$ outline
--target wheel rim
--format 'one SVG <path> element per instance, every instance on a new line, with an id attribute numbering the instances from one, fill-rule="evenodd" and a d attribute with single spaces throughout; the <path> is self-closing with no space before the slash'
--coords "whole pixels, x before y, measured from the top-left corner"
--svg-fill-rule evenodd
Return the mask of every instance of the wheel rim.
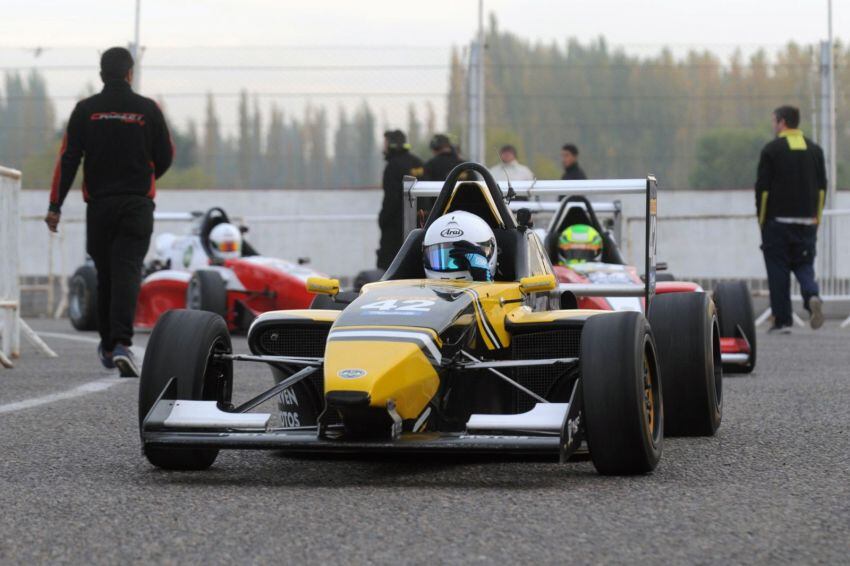
<path id="1" fill-rule="evenodd" d="M 231 350 L 223 339 L 219 338 L 211 346 L 204 373 L 202 399 L 215 401 L 226 404 L 230 402 L 230 385 L 232 382 L 232 366 L 227 362 L 216 358 L 217 354 L 231 353 Z"/>
<path id="2" fill-rule="evenodd" d="M 720 333 L 718 317 L 714 316 L 712 326 L 712 350 L 714 387 L 715 397 L 715 406 L 718 410 L 722 405 L 722 358 L 720 346 Z"/>
<path id="3" fill-rule="evenodd" d="M 655 405 L 653 397 L 653 386 L 652 373 L 649 364 L 648 356 L 644 355 L 643 372 L 644 406 L 646 419 L 649 430 L 654 432 L 655 418 Z"/>
<path id="4" fill-rule="evenodd" d="M 200 286 L 197 279 L 193 277 L 190 281 L 187 291 L 187 308 L 193 310 L 201 310 L 201 299 Z"/>
<path id="5" fill-rule="evenodd" d="M 648 340 L 644 348 L 642 374 L 643 400 L 642 398 L 644 420 L 647 432 L 653 444 L 657 446 L 661 439 L 662 411 L 660 384 L 656 371 L 655 360 L 651 344 Z"/>
<path id="6" fill-rule="evenodd" d="M 74 279 L 71 284 L 71 288 L 69 304 L 69 314 L 72 319 L 79 320 L 82 316 L 82 308 L 81 304 L 82 300 L 81 296 L 84 292 L 84 284 L 78 279 Z"/>

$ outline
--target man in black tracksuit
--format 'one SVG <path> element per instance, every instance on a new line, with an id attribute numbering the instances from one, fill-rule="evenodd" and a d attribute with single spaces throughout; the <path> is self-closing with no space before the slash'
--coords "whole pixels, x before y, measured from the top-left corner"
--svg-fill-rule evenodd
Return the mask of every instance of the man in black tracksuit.
<path id="1" fill-rule="evenodd" d="M 398 130 L 384 132 L 384 151 L 387 164 L 383 173 L 383 199 L 382 206 L 379 216 L 379 226 L 381 231 L 380 244 L 377 254 L 377 267 L 383 270 L 387 269 L 403 243 L 403 177 L 407 175 L 421 177 L 423 173 L 423 164 L 421 160 L 410 152 L 404 133 Z"/>
<path id="2" fill-rule="evenodd" d="M 792 309 L 790 293 L 790 272 L 794 273 L 799 282 L 805 308 L 810 312 L 812 328 L 819 328 L 823 323 L 822 303 L 814 272 L 817 232 L 823 209 L 827 183 L 823 150 L 797 128 L 800 120 L 799 109 L 789 106 L 781 106 L 773 112 L 773 126 L 777 137 L 763 148 L 759 161 L 756 185 L 756 205 L 762 236 L 762 248 L 767 270 L 771 308 L 774 320 L 771 332 L 789 333 L 792 325 Z"/>
<path id="3" fill-rule="evenodd" d="M 102 92 L 79 102 L 71 114 L 54 174 L 46 223 L 51 231 L 56 232 L 63 203 L 72 184 L 81 160 L 83 164 L 83 195 L 87 204 L 87 251 L 97 267 L 98 291 L 98 327 L 101 339 L 98 351 L 101 362 L 107 368 L 117 367 L 125 378 L 138 376 L 138 368 L 130 349 L 133 333 L 133 321 L 142 275 L 141 270 L 152 232 L 155 189 L 155 181 L 165 173 L 173 160 L 173 147 L 163 114 L 154 101 L 134 93 L 131 88 L 133 60 L 127 49 L 115 47 L 104 52 L 101 59 L 101 77 L 104 83 Z"/>

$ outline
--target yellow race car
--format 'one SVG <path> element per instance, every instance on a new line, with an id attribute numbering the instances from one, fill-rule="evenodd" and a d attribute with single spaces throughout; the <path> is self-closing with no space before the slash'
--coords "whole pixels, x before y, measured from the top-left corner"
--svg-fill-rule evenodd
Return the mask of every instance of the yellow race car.
<path id="1" fill-rule="evenodd" d="M 337 280 L 312 278 L 307 289 L 321 296 L 311 309 L 266 312 L 254 320 L 247 337 L 252 355 L 233 354 L 225 320 L 208 312 L 177 310 L 166 313 L 157 324 L 148 343 L 140 384 L 139 419 L 143 452 L 153 465 L 169 469 L 203 469 L 212 465 L 220 448 L 271 449 L 293 452 L 478 452 L 550 454 L 564 461 L 585 450 L 602 474 L 641 474 L 655 469 L 661 455 L 666 420 L 678 435 L 711 435 L 720 423 L 722 400 L 718 323 L 713 304 L 705 293 L 690 293 L 676 309 L 661 308 L 666 296 L 655 297 L 655 179 L 596 182 L 544 181 L 538 190 L 550 194 L 637 192 L 647 195 L 646 284 L 611 287 L 604 292 L 641 297 L 649 307 L 649 320 L 643 313 L 577 309 L 575 290 L 558 289 L 550 261 L 536 233 L 518 221 L 506 204 L 514 189 L 498 185 L 485 168 L 468 162 L 457 167 L 440 189 L 425 226 L 413 229 L 381 281 L 365 285 L 355 299 L 342 301 Z M 426 227 L 442 214 L 461 210 L 476 214 L 492 227 L 499 248 L 498 262 L 493 282 L 426 279 L 423 270 L 422 243 Z M 233 366 L 236 361 L 266 363 L 271 369 L 276 384 L 264 393 L 237 405 L 232 402 Z M 416 197 L 437 194 L 435 187 L 411 181 L 406 188 L 413 213 Z M 682 353 L 660 360 L 656 341 L 677 342 Z M 268 412 L 256 412 L 259 406 L 275 399 L 278 405 Z"/>

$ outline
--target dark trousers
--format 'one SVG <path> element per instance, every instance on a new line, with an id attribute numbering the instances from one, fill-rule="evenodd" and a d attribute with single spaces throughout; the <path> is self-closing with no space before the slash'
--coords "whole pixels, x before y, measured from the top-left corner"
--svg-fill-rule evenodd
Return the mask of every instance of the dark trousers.
<path id="1" fill-rule="evenodd" d="M 762 228 L 762 248 L 765 260 L 769 286 L 771 310 L 777 325 L 792 325 L 792 308 L 790 292 L 790 272 L 794 273 L 800 285 L 804 306 L 808 311 L 810 298 L 819 294 L 819 288 L 815 279 L 814 262 L 816 251 L 817 225 L 787 224 L 768 219 Z"/>
<path id="2" fill-rule="evenodd" d="M 148 249 L 153 228 L 153 216 L 154 204 L 151 199 L 139 196 L 114 196 L 90 202 L 87 208 L 87 250 L 94 262 L 97 270 L 98 290 L 98 303 L 97 308 L 99 331 L 104 350 L 110 351 L 118 343 L 132 345 L 133 323 L 142 277 L 143 260 Z"/>

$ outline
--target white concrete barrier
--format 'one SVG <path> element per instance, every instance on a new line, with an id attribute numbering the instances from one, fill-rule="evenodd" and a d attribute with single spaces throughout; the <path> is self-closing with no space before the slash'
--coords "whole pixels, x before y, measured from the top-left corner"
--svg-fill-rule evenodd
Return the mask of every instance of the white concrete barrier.
<path id="1" fill-rule="evenodd" d="M 377 218 L 382 196 L 381 189 L 358 189 L 354 190 L 298 190 L 276 191 L 254 190 L 163 190 L 156 195 L 157 212 L 186 212 L 220 206 L 231 216 L 244 221 L 250 230 L 246 237 L 262 254 L 292 260 L 308 258 L 315 269 L 336 276 L 352 276 L 362 269 L 374 268 L 379 238 Z M 54 242 L 52 258 L 50 238 L 42 219 L 47 209 L 49 192 L 45 190 L 24 190 L 22 195 L 20 212 L 24 220 L 21 226 L 21 275 L 46 276 L 51 272 L 68 275 L 85 260 L 85 206 L 78 191 L 72 191 L 63 207 L 59 238 Z M 159 233 L 185 230 L 189 225 L 183 221 L 157 221 L 154 237 Z"/>

